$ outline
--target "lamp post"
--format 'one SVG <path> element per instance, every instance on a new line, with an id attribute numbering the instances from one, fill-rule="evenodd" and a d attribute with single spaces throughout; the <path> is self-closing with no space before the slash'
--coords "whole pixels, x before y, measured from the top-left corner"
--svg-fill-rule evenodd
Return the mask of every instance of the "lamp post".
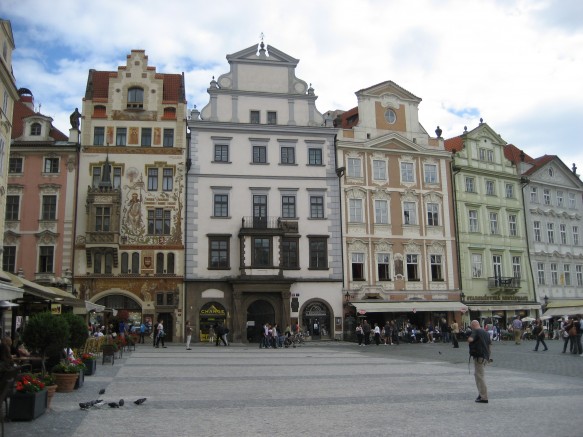
<path id="1" fill-rule="evenodd" d="M 344 301 L 347 305 L 351 300 L 351 295 L 349 291 L 347 291 L 344 296 Z"/>

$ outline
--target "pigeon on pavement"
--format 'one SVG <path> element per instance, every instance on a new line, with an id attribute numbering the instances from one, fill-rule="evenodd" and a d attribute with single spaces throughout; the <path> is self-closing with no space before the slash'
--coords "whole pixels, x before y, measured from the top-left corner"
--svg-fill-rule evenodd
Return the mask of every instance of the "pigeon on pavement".
<path id="1" fill-rule="evenodd" d="M 124 405 L 125 401 L 124 403 L 124 399 L 120 399 L 118 403 L 118 404 L 120 407 Z"/>
<path id="2" fill-rule="evenodd" d="M 114 402 L 110 402 L 109 404 L 108 402 L 109 407 L 114 408 L 119 408 L 119 405 L 118 404 Z"/>
<path id="3" fill-rule="evenodd" d="M 100 396 L 101 395 L 105 393 L 105 389 L 101 389 L 99 392 Z"/>
<path id="4" fill-rule="evenodd" d="M 140 405 L 144 403 L 147 399 L 148 398 L 140 398 L 133 402 L 137 405 Z"/>

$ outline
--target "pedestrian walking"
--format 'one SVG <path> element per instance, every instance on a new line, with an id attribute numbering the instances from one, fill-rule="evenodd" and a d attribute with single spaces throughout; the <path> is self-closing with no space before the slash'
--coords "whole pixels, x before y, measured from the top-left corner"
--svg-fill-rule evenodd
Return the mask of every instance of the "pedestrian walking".
<path id="1" fill-rule="evenodd" d="M 362 325 L 359 323 L 356 328 L 356 334 L 359 346 L 363 346 L 363 342 L 364 336 Z"/>
<path id="2" fill-rule="evenodd" d="M 375 323 L 374 326 L 374 337 L 375 343 L 378 347 L 380 345 L 380 341 L 381 333 L 380 328 L 378 325 L 378 323 Z"/>
<path id="3" fill-rule="evenodd" d="M 371 327 L 369 323 L 365 320 L 364 319 L 363 326 L 364 338 L 364 342 L 365 346 L 370 344 L 370 339 Z"/>
<path id="4" fill-rule="evenodd" d="M 581 325 L 581 321 L 579 317 L 580 316 L 574 316 L 573 319 L 573 325 L 575 329 L 574 347 L 572 353 L 582 356 L 583 356 L 583 349 L 581 341 L 582 333 L 583 331 Z"/>
<path id="5" fill-rule="evenodd" d="M 192 328 L 189 321 L 186 321 L 185 326 L 186 349 L 187 350 L 191 350 L 190 344 L 191 342 L 192 332 Z"/>
<path id="6" fill-rule="evenodd" d="M 535 323 L 535 326 L 533 330 L 533 334 L 535 337 L 536 341 L 536 345 L 534 351 L 538 351 L 539 344 L 543 343 L 544 348 L 543 352 L 548 350 L 548 348 L 544 340 L 545 334 L 545 332 L 543 324 L 541 320 L 537 319 Z"/>
<path id="7" fill-rule="evenodd" d="M 163 325 L 163 320 L 159 320 L 159 325 L 158 323 L 156 335 L 155 337 L 156 339 L 155 347 L 159 349 L 159 344 L 162 343 L 162 348 L 166 348 L 164 341 L 165 333 Z"/>
<path id="8" fill-rule="evenodd" d="M 392 344 L 392 331 L 391 326 L 389 321 L 387 320 L 384 327 L 384 343 L 385 345 L 390 344 L 388 345 Z"/>
<path id="9" fill-rule="evenodd" d="M 452 336 L 453 348 L 459 348 L 458 338 L 459 330 L 459 326 L 456 319 L 455 318 L 451 326 Z"/>
<path id="10" fill-rule="evenodd" d="M 491 350 L 491 341 L 489 335 L 481 327 L 479 321 L 473 320 L 470 325 L 472 330 L 468 340 L 470 356 L 473 358 L 474 364 L 474 371 L 475 381 L 479 394 L 475 401 L 478 403 L 488 403 L 488 396 L 487 387 L 485 381 L 485 367 L 488 362 L 490 362 Z"/>
<path id="11" fill-rule="evenodd" d="M 516 316 L 512 323 L 512 326 L 514 333 L 515 344 L 521 344 L 522 328 L 522 321 L 521 321 L 519 316 Z"/>
<path id="12" fill-rule="evenodd" d="M 142 322 L 140 326 L 140 343 L 143 344 L 144 344 L 145 340 L 146 324 Z"/>

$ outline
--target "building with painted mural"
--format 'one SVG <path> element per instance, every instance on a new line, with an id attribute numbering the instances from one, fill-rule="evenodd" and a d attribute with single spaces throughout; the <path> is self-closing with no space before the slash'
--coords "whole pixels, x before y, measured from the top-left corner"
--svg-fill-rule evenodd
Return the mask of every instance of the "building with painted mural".
<path id="1" fill-rule="evenodd" d="M 183 74 L 160 73 L 150 63 L 144 50 L 132 50 L 125 63 L 115 71 L 89 70 L 85 96 L 82 107 L 78 208 L 76 227 L 74 285 L 81 297 L 128 315 L 131 322 L 163 320 L 168 341 L 180 339 L 183 331 L 182 302 L 184 253 L 183 230 L 185 157 L 186 149 L 186 100 Z"/>
<path id="2" fill-rule="evenodd" d="M 295 74 L 299 60 L 273 47 L 266 47 L 263 42 L 226 56 L 231 70 L 211 81 L 208 91 L 210 100 L 201 111 L 191 110 L 188 125 L 191 135 L 188 160 L 191 164 L 187 178 L 186 253 L 186 314 L 201 342 L 207 340 L 212 325 L 223 324 L 230 330 L 229 337 L 238 342 L 258 341 L 265 323 L 277 323 L 282 330 L 295 322 L 314 339 L 340 337 L 342 316 L 340 223 L 334 142 L 336 131 L 328 120 L 317 110 L 314 89 Z"/>
<path id="3" fill-rule="evenodd" d="M 459 257 L 460 287 L 464 294 L 464 301 L 470 309 L 470 319 L 497 320 L 505 327 L 515 315 L 535 317 L 540 307 L 536 294 L 529 256 L 523 197 L 523 187 L 528 181 L 521 176 L 518 163 L 505 156 L 507 143 L 486 123 L 480 120 L 480 124 L 472 130 L 465 129 L 462 135 L 445 140 L 445 147 L 453 155 L 453 185 L 456 211 L 457 237 Z"/>
<path id="4" fill-rule="evenodd" d="M 388 320 L 394 320 L 401 328 L 408 322 L 418 328 L 431 324 L 435 325 L 445 318 L 450 324 L 466 308 L 461 304 L 458 282 L 450 167 L 451 155 L 445 150 L 439 127 L 435 137 L 430 136 L 418 120 L 420 99 L 391 80 L 356 91 L 358 106 L 341 114 L 336 123 L 340 129 L 338 136 L 338 163 L 342 181 L 341 192 L 343 220 L 345 328 L 348 338 L 354 331 L 355 323 L 364 318 L 383 327 Z"/>
<path id="5" fill-rule="evenodd" d="M 545 155 L 534 159 L 509 144 L 507 154 L 511 154 L 520 165 L 522 175 L 528 179 L 528 184 L 524 188 L 524 194 L 529 252 L 536 290 L 536 298 L 545 310 L 545 315 L 558 317 L 583 313 L 583 238 L 581 234 L 583 230 L 583 185 L 574 163 L 570 170 L 557 155 Z"/>
<path id="6" fill-rule="evenodd" d="M 33 93 L 22 87 L 19 91 L 19 100 L 15 102 L 11 145 L 8 170 L 8 184 L 5 221 L 3 269 L 31 281 L 48 286 L 57 285 L 72 292 L 73 242 L 76 197 L 79 138 L 77 129 L 71 129 L 71 139 L 52 125 L 53 119 L 35 110 Z"/>

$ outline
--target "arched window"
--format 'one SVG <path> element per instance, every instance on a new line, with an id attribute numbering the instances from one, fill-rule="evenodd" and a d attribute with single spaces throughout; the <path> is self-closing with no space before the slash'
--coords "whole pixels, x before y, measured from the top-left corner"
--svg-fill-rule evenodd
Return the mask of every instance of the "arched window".
<path id="1" fill-rule="evenodd" d="M 133 254 L 132 252 L 132 268 L 131 273 L 136 274 L 138 274 L 140 271 L 140 255 L 138 252 L 134 252 Z"/>
<path id="2" fill-rule="evenodd" d="M 156 256 L 156 272 L 157 274 L 161 274 L 164 273 L 164 254 L 162 253 L 157 253 Z"/>
<path id="3" fill-rule="evenodd" d="M 40 136 L 41 134 L 41 124 L 39 123 L 33 123 L 31 126 L 30 136 Z"/>
<path id="4" fill-rule="evenodd" d="M 125 252 L 121 254 L 121 272 L 122 274 L 126 274 L 128 273 L 129 263 L 129 257 L 128 253 Z"/>
<path id="5" fill-rule="evenodd" d="M 166 267 L 167 273 L 172 274 L 176 273 L 175 272 L 175 257 L 173 253 L 168 253 L 167 256 L 167 263 Z"/>
<path id="6" fill-rule="evenodd" d="M 134 87 L 128 90 L 128 94 L 127 105 L 128 108 L 139 109 L 143 108 L 143 102 L 144 92 L 142 88 Z"/>

